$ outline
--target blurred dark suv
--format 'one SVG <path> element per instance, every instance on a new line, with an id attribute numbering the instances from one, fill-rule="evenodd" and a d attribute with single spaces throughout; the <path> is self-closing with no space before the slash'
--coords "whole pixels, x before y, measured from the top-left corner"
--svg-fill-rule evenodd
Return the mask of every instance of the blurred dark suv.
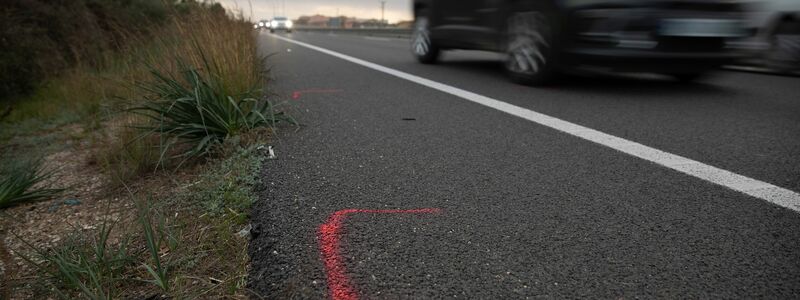
<path id="1" fill-rule="evenodd" d="M 552 81 L 553 75 L 561 71 L 583 67 L 616 71 L 660 73 L 670 75 L 682 81 L 690 81 L 713 69 L 746 55 L 735 48 L 736 42 L 749 35 L 746 28 L 744 7 L 736 0 L 453 0 L 414 0 L 415 23 L 411 50 L 421 63 L 435 63 L 441 50 L 456 49 L 468 49 L 506 52 L 505 68 L 513 80 L 526 84 L 542 84 Z"/>

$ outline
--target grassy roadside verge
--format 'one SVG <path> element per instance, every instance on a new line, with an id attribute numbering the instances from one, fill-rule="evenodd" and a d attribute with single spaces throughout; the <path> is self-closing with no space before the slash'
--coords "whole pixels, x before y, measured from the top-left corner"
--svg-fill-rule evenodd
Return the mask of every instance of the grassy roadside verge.
<path id="1" fill-rule="evenodd" d="M 164 24 L 154 24 L 147 34 L 130 34 L 130 42 L 120 50 L 106 54 L 102 64 L 79 65 L 39 86 L 33 93 L 16 100 L 12 111 L 0 125 L 0 160 L 5 166 L 17 161 L 41 161 L 34 169 L 48 175 L 24 188 L 30 192 L 50 188 L 51 193 L 30 202 L 7 196 L 7 206 L 0 213 L 0 298 L 79 298 L 102 299 L 129 298 L 246 298 L 253 295 L 246 291 L 248 223 L 249 205 L 256 199 L 252 193 L 272 128 L 279 123 L 292 121 L 264 98 L 263 60 L 258 54 L 251 24 L 198 3 L 195 7 L 172 13 Z M 16 168 L 2 168 L 0 178 L 18 178 Z"/>

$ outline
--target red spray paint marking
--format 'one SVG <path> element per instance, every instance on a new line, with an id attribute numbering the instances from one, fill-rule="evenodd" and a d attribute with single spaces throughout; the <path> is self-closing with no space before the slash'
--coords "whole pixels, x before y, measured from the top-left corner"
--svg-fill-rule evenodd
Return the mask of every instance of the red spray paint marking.
<path id="1" fill-rule="evenodd" d="M 401 210 L 377 210 L 355 209 L 347 209 L 338 211 L 332 214 L 325 223 L 319 226 L 319 234 L 320 250 L 325 267 L 327 276 L 328 287 L 330 291 L 330 295 L 333 300 L 354 300 L 358 299 L 358 295 L 349 280 L 343 258 L 340 254 L 340 238 L 343 224 L 348 215 L 358 213 L 389 214 L 416 214 L 439 213 L 442 209 L 434 208 L 425 208 L 421 209 Z"/>
<path id="2" fill-rule="evenodd" d="M 342 90 L 336 89 L 311 89 L 309 90 L 303 90 L 295 91 L 293 92 L 291 97 L 296 100 L 300 98 L 303 94 L 313 94 L 311 93 L 324 94 L 335 93 L 342 92 Z"/>

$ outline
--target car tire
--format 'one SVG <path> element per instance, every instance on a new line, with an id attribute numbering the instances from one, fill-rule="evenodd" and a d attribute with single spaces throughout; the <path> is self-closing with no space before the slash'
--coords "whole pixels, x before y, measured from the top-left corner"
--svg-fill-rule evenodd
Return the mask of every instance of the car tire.
<path id="1" fill-rule="evenodd" d="M 505 69 L 512 81 L 525 85 L 540 86 L 552 83 L 555 79 L 558 64 L 559 38 L 560 29 L 551 9 L 543 7 L 538 7 L 511 13 L 507 21 L 507 28 L 505 42 L 506 59 L 504 63 Z"/>
<path id="2" fill-rule="evenodd" d="M 774 71 L 781 73 L 789 73 L 800 70 L 800 21 L 784 20 L 777 25 L 769 36 L 770 48 L 764 55 L 765 66 Z"/>
<path id="3" fill-rule="evenodd" d="M 275 33 L 275 30 L 271 29 L 270 28 L 270 33 Z"/>
<path id="4" fill-rule="evenodd" d="M 292 33 L 292 30 L 287 30 L 287 33 Z"/>
<path id="5" fill-rule="evenodd" d="M 411 46 L 412 53 L 419 62 L 425 64 L 433 64 L 437 62 L 440 54 L 440 50 L 431 37 L 430 23 L 425 13 L 419 12 L 416 18 L 412 35 Z"/>

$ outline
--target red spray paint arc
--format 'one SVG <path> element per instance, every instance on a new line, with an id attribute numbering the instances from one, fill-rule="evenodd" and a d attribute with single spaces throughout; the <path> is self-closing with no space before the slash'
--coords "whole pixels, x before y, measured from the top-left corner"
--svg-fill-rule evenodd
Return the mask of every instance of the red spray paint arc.
<path id="1" fill-rule="evenodd" d="M 340 254 L 340 238 L 344 221 L 348 215 L 358 213 L 389 214 L 416 214 L 439 213 L 442 209 L 434 208 L 424 208 L 422 209 L 400 210 L 377 210 L 355 209 L 347 209 L 338 211 L 332 214 L 325 223 L 319 226 L 319 234 L 320 250 L 326 271 L 328 286 L 332 300 L 354 300 L 358 299 L 358 295 L 348 278 L 343 258 Z"/>

